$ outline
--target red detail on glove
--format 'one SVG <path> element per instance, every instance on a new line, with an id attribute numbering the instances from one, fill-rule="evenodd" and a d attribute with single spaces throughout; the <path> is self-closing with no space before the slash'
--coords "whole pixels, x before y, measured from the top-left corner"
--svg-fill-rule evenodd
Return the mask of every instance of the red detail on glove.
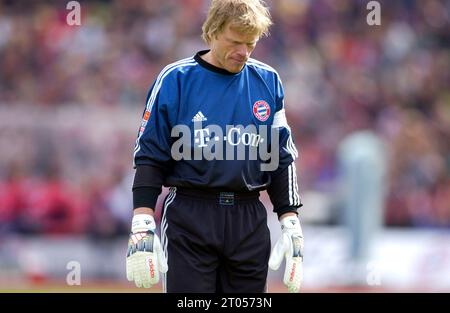
<path id="1" fill-rule="evenodd" d="M 296 267 L 296 263 L 293 263 L 292 269 L 290 274 L 290 278 L 289 281 L 292 282 L 294 278 L 295 274 Z"/>
<path id="2" fill-rule="evenodd" d="M 154 278 L 155 274 L 154 264 L 153 263 L 152 259 L 149 259 L 149 267 L 151 278 Z"/>

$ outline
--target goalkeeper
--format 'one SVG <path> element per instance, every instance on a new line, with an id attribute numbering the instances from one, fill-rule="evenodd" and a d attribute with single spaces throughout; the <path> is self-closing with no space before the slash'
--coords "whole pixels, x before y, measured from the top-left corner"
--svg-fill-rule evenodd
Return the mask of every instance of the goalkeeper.
<path id="1" fill-rule="evenodd" d="M 163 287 L 165 292 L 214 292 L 219 293 L 266 292 L 268 267 L 276 271 L 285 260 L 283 281 L 289 292 L 298 292 L 302 281 L 303 237 L 297 210 L 302 205 L 298 192 L 295 162 L 297 153 L 285 115 L 283 87 L 278 73 L 271 67 L 250 57 L 259 39 L 267 34 L 272 23 L 268 10 L 260 0 L 213 0 L 203 27 L 203 38 L 210 49 L 197 52 L 194 56 L 171 64 L 162 70 L 150 89 L 135 146 L 134 163 L 136 170 L 133 186 L 133 201 L 134 211 L 126 263 L 127 278 L 139 287 L 150 287 L 159 282 L 162 273 Z M 267 190 L 283 232 L 271 251 L 270 233 L 267 224 L 267 210 L 259 199 L 259 191 Z M 164 202 L 160 228 L 161 241 L 156 232 L 154 209 L 163 185 L 171 188 Z M 263 150 L 270 151 L 270 159 L 264 157 Z"/>

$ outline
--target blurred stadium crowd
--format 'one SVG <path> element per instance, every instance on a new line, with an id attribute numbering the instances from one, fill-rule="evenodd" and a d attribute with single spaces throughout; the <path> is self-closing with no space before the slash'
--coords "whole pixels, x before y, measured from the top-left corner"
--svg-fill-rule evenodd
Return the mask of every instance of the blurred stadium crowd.
<path id="1" fill-rule="evenodd" d="M 82 10 L 82 26 L 67 26 L 65 1 L 0 1 L 0 233 L 93 234 L 107 237 L 128 232 L 131 211 L 132 151 L 147 91 L 158 73 L 167 64 L 206 48 L 199 37 L 209 1 L 203 0 L 125 1 L 80 1 Z M 262 39 L 253 55 L 279 70 L 285 87 L 288 118 L 300 153 L 297 167 L 301 191 L 312 190 L 331 195 L 336 187 L 336 149 L 342 138 L 355 129 L 368 128 L 374 130 L 387 144 L 389 155 L 389 172 L 385 213 L 385 226 L 450 227 L 450 1 L 412 0 L 381 1 L 382 26 L 370 26 L 366 23 L 367 1 L 339 0 L 268 0 L 274 21 L 270 37 Z M 314 204 L 309 204 L 307 209 L 314 210 Z"/>

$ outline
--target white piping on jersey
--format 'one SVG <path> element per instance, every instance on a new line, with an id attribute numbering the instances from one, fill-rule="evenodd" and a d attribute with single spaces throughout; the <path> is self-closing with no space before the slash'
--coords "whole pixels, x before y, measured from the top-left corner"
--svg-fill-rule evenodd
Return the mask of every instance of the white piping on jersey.
<path id="1" fill-rule="evenodd" d="M 287 129 L 289 133 L 289 136 L 287 142 L 287 147 L 288 151 L 290 151 L 292 156 L 294 160 L 298 157 L 298 152 L 296 148 L 291 135 L 291 130 L 289 126 Z"/>
<path id="2" fill-rule="evenodd" d="M 247 62 L 247 63 L 251 65 L 255 65 L 259 67 L 267 70 L 276 74 L 277 77 L 280 81 L 281 84 L 281 80 L 280 77 L 278 73 L 274 68 L 269 65 L 255 59 L 251 58 L 249 58 Z"/>
<path id="3" fill-rule="evenodd" d="M 288 175 L 289 195 L 289 205 L 291 206 L 295 206 L 300 205 L 300 198 L 298 192 L 298 187 L 296 171 L 295 163 L 293 162 L 289 165 L 288 170 Z"/>
<path id="4" fill-rule="evenodd" d="M 146 105 L 146 111 L 152 112 L 151 110 L 157 95 L 162 85 L 163 80 L 169 73 L 178 68 L 186 66 L 193 66 L 198 64 L 192 57 L 190 57 L 171 64 L 165 67 L 158 76 L 158 77 L 152 90 L 149 98 Z M 133 161 L 134 163 L 136 155 L 141 148 L 139 142 L 144 130 L 146 126 L 145 124 L 144 129 L 140 129 L 138 137 L 137 136 L 134 152 Z"/>
<path id="5" fill-rule="evenodd" d="M 157 94 L 158 93 L 162 83 L 162 81 L 167 75 L 169 73 L 176 68 L 180 67 L 182 65 L 187 65 L 191 62 L 197 63 L 196 62 L 193 58 L 194 57 L 190 57 L 171 64 L 170 64 L 164 68 L 158 76 L 154 88 L 151 93 L 151 95 L 148 101 L 145 109 L 151 111 L 151 108 L 153 104 Z M 150 103 L 150 107 L 149 109 L 149 105 Z"/>
<path id="6" fill-rule="evenodd" d="M 292 182 L 292 168 L 290 164 L 288 167 L 288 182 L 289 190 L 288 188 L 289 196 L 289 205 L 291 205 L 292 206 L 294 201 L 293 200 Z"/>
<path id="7" fill-rule="evenodd" d="M 296 167 L 294 162 L 292 162 L 291 165 L 292 165 L 293 173 L 293 188 L 295 200 L 295 204 L 293 205 L 300 205 L 300 199 L 298 189 L 298 184 L 296 171 Z"/>

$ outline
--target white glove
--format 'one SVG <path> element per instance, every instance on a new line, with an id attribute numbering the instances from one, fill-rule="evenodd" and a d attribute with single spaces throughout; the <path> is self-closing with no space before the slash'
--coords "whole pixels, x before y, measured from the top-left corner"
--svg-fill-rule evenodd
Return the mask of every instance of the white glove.
<path id="1" fill-rule="evenodd" d="M 130 281 L 134 281 L 137 287 L 142 287 L 149 288 L 159 282 L 159 272 L 166 273 L 168 269 L 167 261 L 163 252 L 160 241 L 155 232 L 156 226 L 153 216 L 146 214 L 138 214 L 133 217 L 132 226 L 128 247 L 126 262 L 126 267 L 127 279 Z"/>
<path id="2" fill-rule="evenodd" d="M 303 252 L 304 240 L 300 222 L 297 216 L 290 215 L 283 218 L 280 222 L 281 224 L 282 234 L 276 243 L 269 258 L 269 267 L 273 270 L 277 270 L 282 262 L 283 258 L 286 258 L 286 263 L 283 282 L 287 287 L 289 292 L 298 292 L 302 283 L 303 275 Z"/>

